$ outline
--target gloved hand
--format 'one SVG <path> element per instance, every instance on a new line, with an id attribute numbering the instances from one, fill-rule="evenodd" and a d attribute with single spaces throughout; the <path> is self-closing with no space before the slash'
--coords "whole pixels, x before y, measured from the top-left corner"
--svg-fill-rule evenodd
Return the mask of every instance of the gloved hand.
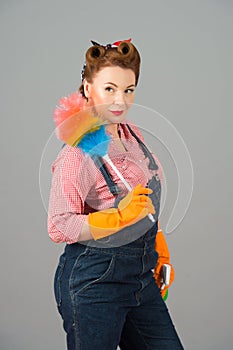
<path id="1" fill-rule="evenodd" d="M 117 208 L 111 208 L 103 210 L 88 214 L 88 221 L 91 233 L 95 241 L 96 240 L 108 236 L 115 233 L 120 230 L 124 227 L 135 223 L 139 221 L 145 217 L 150 213 L 155 214 L 155 210 L 151 200 L 147 195 L 153 192 L 151 189 L 142 187 L 140 183 L 120 201 Z"/>
<path id="2" fill-rule="evenodd" d="M 174 279 L 175 275 L 174 269 L 171 263 L 170 262 L 170 256 L 168 247 L 165 238 L 159 224 L 154 247 L 158 254 L 158 258 L 157 263 L 154 270 L 154 277 L 159 288 L 161 294 L 164 299 L 165 300 L 167 296 L 168 289 L 171 285 Z M 161 288 L 163 284 L 163 274 L 162 276 L 163 270 L 163 266 L 164 264 L 168 264 L 171 268 L 170 279 L 169 285 L 165 286 L 162 290 Z"/>

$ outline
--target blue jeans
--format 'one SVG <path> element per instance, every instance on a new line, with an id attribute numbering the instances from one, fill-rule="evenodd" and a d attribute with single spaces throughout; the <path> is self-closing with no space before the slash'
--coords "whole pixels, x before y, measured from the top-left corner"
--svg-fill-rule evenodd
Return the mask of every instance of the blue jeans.
<path id="1" fill-rule="evenodd" d="M 91 247 L 78 243 L 66 245 L 64 253 L 61 255 L 54 279 L 54 290 L 58 309 L 62 317 L 64 329 L 67 335 L 67 350 L 116 350 L 118 345 L 123 350 L 182 350 L 183 348 L 171 319 L 166 305 L 161 296 L 151 270 L 156 266 L 157 254 L 154 250 L 155 232 L 153 228 L 140 238 L 129 244 L 114 248 L 101 248 Z"/>

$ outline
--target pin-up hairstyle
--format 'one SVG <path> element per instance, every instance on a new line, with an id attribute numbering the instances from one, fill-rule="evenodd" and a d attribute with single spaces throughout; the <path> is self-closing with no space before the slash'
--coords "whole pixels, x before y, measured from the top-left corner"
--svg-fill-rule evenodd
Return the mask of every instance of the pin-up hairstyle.
<path id="1" fill-rule="evenodd" d="M 134 70 L 133 71 L 135 74 L 135 85 L 137 85 L 139 77 L 140 69 L 140 56 L 138 51 L 134 45 L 128 41 L 132 40 L 130 39 L 126 41 L 117 42 L 117 45 L 111 44 L 104 46 L 97 43 L 93 42 L 93 46 L 88 49 L 86 53 L 86 60 L 81 74 L 82 82 L 85 78 L 89 83 L 93 82 L 93 78 L 102 68 L 112 66 L 118 66 L 122 68 Z M 79 88 L 79 90 L 85 98 L 83 82 Z"/>

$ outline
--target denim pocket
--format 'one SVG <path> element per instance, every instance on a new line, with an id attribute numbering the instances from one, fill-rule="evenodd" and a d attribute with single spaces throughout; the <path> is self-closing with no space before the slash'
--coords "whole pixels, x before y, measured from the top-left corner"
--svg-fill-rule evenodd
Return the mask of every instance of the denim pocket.
<path id="1" fill-rule="evenodd" d="M 85 292 L 86 290 L 95 285 L 111 279 L 114 270 L 115 262 L 115 255 L 104 253 L 99 253 L 91 250 L 85 253 L 79 257 L 74 265 L 71 273 L 69 282 L 71 294 L 78 295 Z"/>
<path id="2" fill-rule="evenodd" d="M 61 305 L 61 279 L 65 264 L 66 260 L 66 257 L 63 255 L 61 255 L 59 261 L 55 274 L 54 279 L 54 290 L 55 298 L 57 305 L 58 309 Z"/>

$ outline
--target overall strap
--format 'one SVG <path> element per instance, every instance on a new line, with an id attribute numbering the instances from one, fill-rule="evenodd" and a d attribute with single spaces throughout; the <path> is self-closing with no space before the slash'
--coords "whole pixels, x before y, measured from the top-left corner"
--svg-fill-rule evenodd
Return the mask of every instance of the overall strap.
<path id="1" fill-rule="evenodd" d="M 111 175 L 108 170 L 104 162 L 103 161 L 102 157 L 95 155 L 91 157 L 101 172 L 108 186 L 110 191 L 115 197 L 119 195 L 121 193 L 121 189 L 116 185 L 112 179 Z M 153 170 L 157 170 L 158 166 L 150 152 L 146 146 L 134 132 L 130 127 L 128 124 L 126 124 L 129 130 L 132 135 L 137 141 L 142 149 L 145 155 L 145 156 L 149 158 L 149 169 Z"/>
<path id="2" fill-rule="evenodd" d="M 102 157 L 97 155 L 93 155 L 92 158 L 96 165 L 98 167 L 102 174 L 108 186 L 111 193 L 115 196 L 116 196 L 122 192 L 120 188 L 117 184 L 115 184 L 104 162 L 103 161 Z M 65 143 L 64 143 L 61 148 L 62 149 L 67 144 Z"/>
<path id="3" fill-rule="evenodd" d="M 145 156 L 149 158 L 149 169 L 154 170 L 158 170 L 158 166 L 150 152 L 146 146 L 134 132 L 128 124 L 126 124 L 130 132 L 135 138 L 138 142 L 142 149 L 145 155 Z"/>
<path id="4" fill-rule="evenodd" d="M 115 196 L 116 196 L 121 193 L 121 191 L 120 187 L 116 184 L 114 182 L 104 162 L 103 161 L 102 157 L 97 155 L 93 155 L 92 158 L 96 165 L 98 167 L 102 174 L 108 186 L 111 193 Z"/>

